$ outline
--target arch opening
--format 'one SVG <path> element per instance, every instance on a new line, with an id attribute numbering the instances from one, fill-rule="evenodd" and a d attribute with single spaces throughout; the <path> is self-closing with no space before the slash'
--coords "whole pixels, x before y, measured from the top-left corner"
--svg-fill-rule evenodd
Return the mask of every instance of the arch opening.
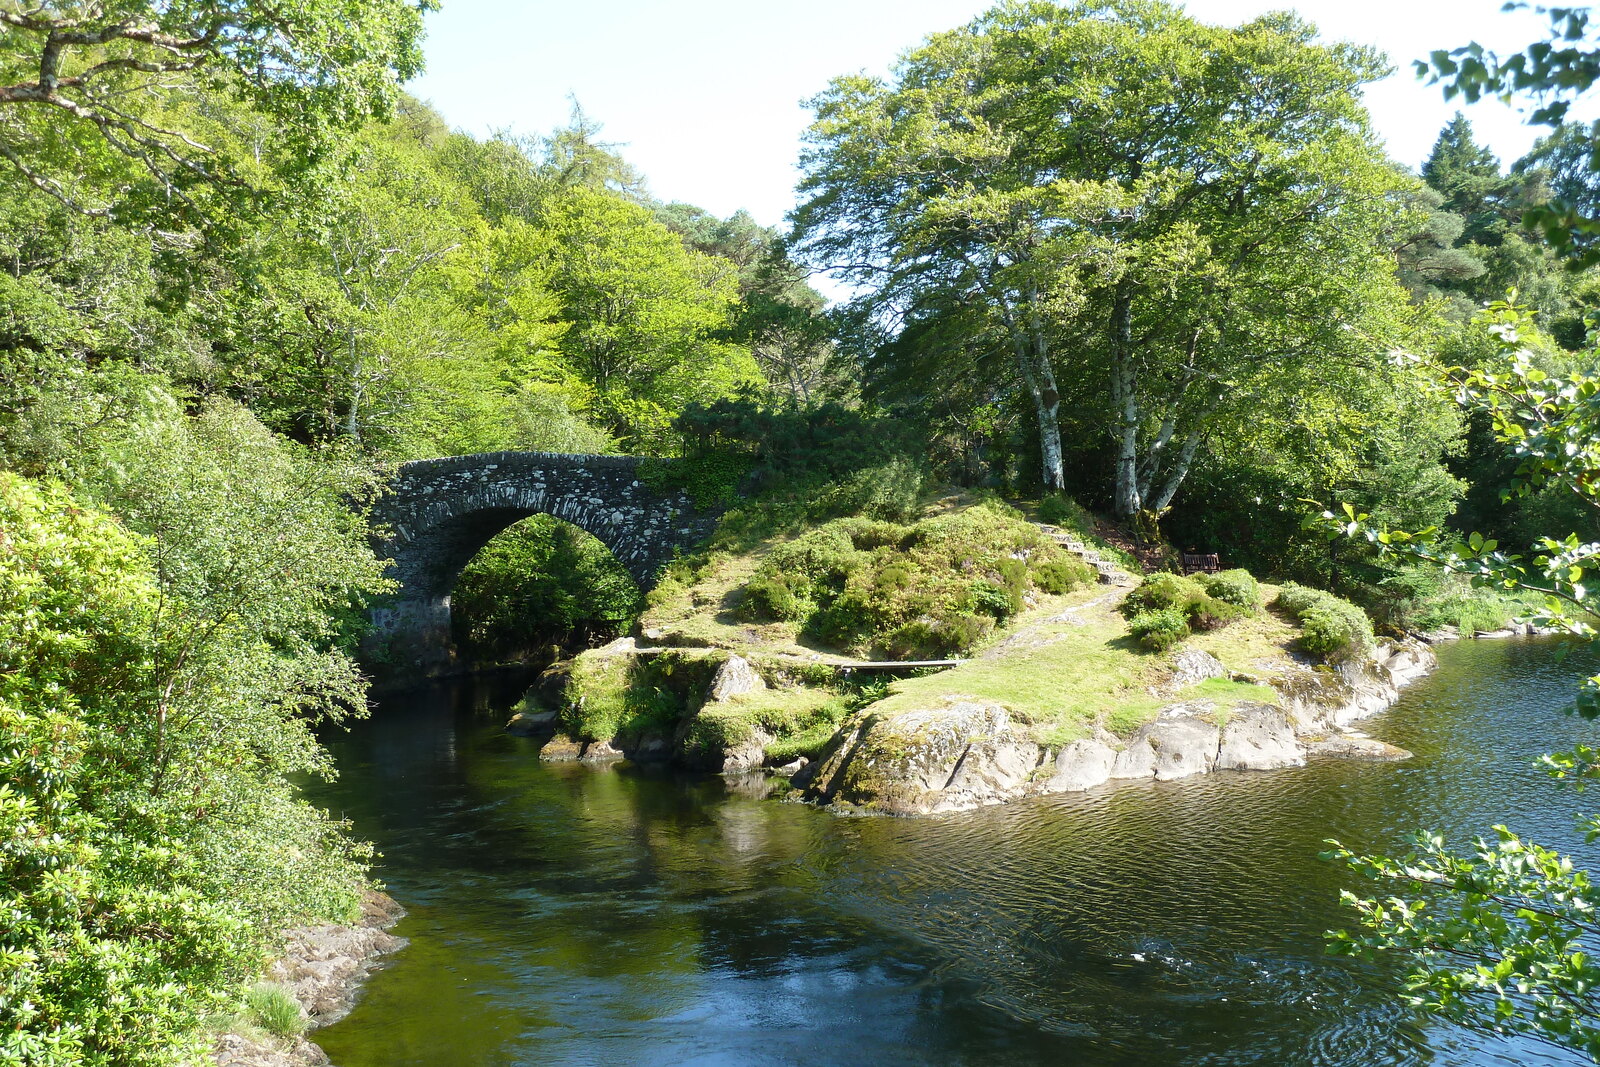
<path id="1" fill-rule="evenodd" d="M 473 669 L 511 664 L 538 666 L 617 637 L 630 626 L 644 606 L 643 591 L 614 554 L 598 538 L 579 527 L 549 515 L 535 514 L 511 524 L 490 539 L 462 568 L 450 591 L 451 637 L 456 662 Z"/>

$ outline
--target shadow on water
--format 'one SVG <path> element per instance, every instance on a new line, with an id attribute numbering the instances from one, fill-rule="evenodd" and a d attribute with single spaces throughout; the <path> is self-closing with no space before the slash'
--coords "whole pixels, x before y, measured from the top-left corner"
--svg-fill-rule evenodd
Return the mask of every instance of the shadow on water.
<path id="1" fill-rule="evenodd" d="M 1554 787 L 1532 767 L 1539 753 L 1591 736 L 1592 727 L 1555 712 L 1590 662 L 1554 663 L 1548 641 L 1447 646 L 1439 673 L 1417 684 L 1370 732 L 1418 753 L 1406 764 L 1323 762 L 1297 770 L 1142 784 L 928 820 L 837 818 L 805 806 L 742 797 L 719 779 L 623 766 L 540 765 L 535 743 L 502 733 L 505 711 L 525 680 L 504 677 L 445 685 L 387 700 L 370 720 L 331 740 L 342 779 L 314 790 L 316 799 L 348 817 L 385 855 L 379 874 L 412 913 L 399 929 L 413 944 L 371 982 L 362 1005 L 317 1038 L 341 1067 L 557 1064 L 1086 1064 L 1482 1065 L 1578 1062 L 1535 1046 L 1422 1025 L 1395 1002 L 1391 973 L 1324 955 L 1322 931 L 1348 923 L 1336 900 L 1345 872 L 1315 858 L 1328 836 L 1357 848 L 1398 849 L 1415 827 L 1436 828 L 1461 841 L 1499 821 L 1597 860 L 1570 827 L 1582 799 Z"/>

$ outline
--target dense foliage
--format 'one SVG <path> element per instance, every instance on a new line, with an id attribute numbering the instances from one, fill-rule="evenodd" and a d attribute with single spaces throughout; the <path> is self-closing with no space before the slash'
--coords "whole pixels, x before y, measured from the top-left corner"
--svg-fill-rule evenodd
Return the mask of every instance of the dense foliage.
<path id="1" fill-rule="evenodd" d="M 1236 30 L 1204 26 L 1167 3 L 1130 3 L 1008 3 L 907 53 L 888 84 L 861 74 L 840 78 L 815 100 L 802 189 L 811 198 L 794 213 L 799 252 L 868 289 L 856 302 L 859 315 L 889 335 L 863 368 L 876 393 L 945 413 L 1025 406 L 1044 488 L 1066 485 L 1065 448 L 1079 435 L 1109 468 L 1113 511 L 1128 522 L 1168 509 L 1207 443 L 1260 437 L 1313 403 L 1332 425 L 1360 415 L 1372 392 L 1393 392 L 1380 347 L 1413 335 L 1419 319 L 1396 280 L 1387 235 L 1406 224 L 1402 193 L 1414 185 L 1376 148 L 1357 89 L 1382 71 L 1376 56 L 1357 48 L 1315 44 L 1313 28 L 1288 15 L 1269 15 Z M 1077 426 L 1064 445 L 1062 420 Z"/>
<path id="2" fill-rule="evenodd" d="M 455 647 L 469 662 L 486 663 L 550 659 L 561 652 L 584 648 L 617 637 L 637 616 L 642 605 L 642 594 L 623 566 L 596 538 L 551 516 L 535 516 L 518 523 L 495 538 L 466 566 L 451 597 Z"/>
<path id="3" fill-rule="evenodd" d="M 260 966 L 279 929 L 298 920 L 348 916 L 363 879 L 359 852 L 325 815 L 300 801 L 287 776 L 327 768 L 310 726 L 319 718 L 342 715 L 360 696 L 352 663 L 332 648 L 335 607 L 378 585 L 377 568 L 342 497 L 355 486 L 276 442 L 238 412 L 220 412 L 189 425 L 170 420 L 140 434 L 120 476 L 96 488 L 129 516 L 121 524 L 61 488 L 0 472 L 0 762 L 6 766 L 0 796 L 0 905 L 10 918 L 0 929 L 0 1060 L 33 1064 L 165 1064 L 192 1052 L 196 1022 Z"/>

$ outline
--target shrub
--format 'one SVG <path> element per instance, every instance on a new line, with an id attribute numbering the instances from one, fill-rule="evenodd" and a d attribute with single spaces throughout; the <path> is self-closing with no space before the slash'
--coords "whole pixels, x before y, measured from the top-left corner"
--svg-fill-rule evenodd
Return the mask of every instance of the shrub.
<path id="1" fill-rule="evenodd" d="M 1063 594 L 1093 583 L 1095 579 L 1095 570 L 1082 560 L 1070 556 L 1059 559 L 1046 560 L 1035 565 L 1030 574 L 1033 584 L 1042 591 L 1052 594 Z"/>
<path id="2" fill-rule="evenodd" d="M 971 648 L 994 630 L 995 622 L 994 618 L 963 612 L 954 612 L 943 618 L 919 618 L 901 626 L 888 636 L 887 649 L 893 657 L 903 659 L 942 658 L 956 656 Z"/>
<path id="3" fill-rule="evenodd" d="M 1259 586 L 1255 579 L 1245 569 L 1232 569 L 1213 574 L 1200 576 L 1199 581 L 1209 595 L 1216 599 L 1236 606 L 1252 613 L 1261 606 L 1261 596 Z"/>
<path id="4" fill-rule="evenodd" d="M 781 619 L 798 622 L 804 635 L 856 655 L 882 651 L 889 655 L 937 658 L 964 653 L 1001 623 L 1022 610 L 1031 584 L 1062 591 L 1089 577 L 1085 565 L 1063 557 L 1063 552 L 1009 506 L 987 502 L 926 518 L 909 526 L 860 516 L 836 520 L 773 549 L 746 585 L 741 615 L 754 619 Z"/>
<path id="5" fill-rule="evenodd" d="M 1205 589 L 1195 580 L 1171 573 L 1162 572 L 1150 575 L 1125 598 L 1122 607 L 1123 614 L 1130 617 L 1153 611 L 1174 610 L 1186 614 L 1191 606 L 1208 598 Z"/>
<path id="6" fill-rule="evenodd" d="M 1144 648 L 1154 651 L 1164 651 L 1180 642 L 1189 635 L 1188 619 L 1182 611 L 1172 608 L 1167 608 L 1137 613 L 1129 622 L 1130 633 Z"/>
<path id="7" fill-rule="evenodd" d="M 1043 496 L 1036 512 L 1041 522 L 1049 524 L 1077 530 L 1086 533 L 1093 528 L 1093 517 L 1069 495 L 1053 493 Z"/>
<path id="8" fill-rule="evenodd" d="M 353 665 L 325 649 L 335 636 L 324 609 L 359 588 L 378 593 L 377 571 L 337 482 L 239 417 L 223 412 L 171 424 L 107 427 L 131 438 L 102 494 L 122 507 L 120 522 L 58 486 L 37 485 L 0 471 L 0 834 L 0 1062 L 36 1065 L 107 1064 L 147 1067 L 194 1061 L 201 1042 L 200 1019 L 235 1005 L 240 981 L 262 964 L 271 931 L 292 921 L 348 919 L 362 879 L 358 851 L 329 819 L 300 799 L 289 775 L 318 771 L 323 759 L 310 728 L 324 700 L 359 700 Z"/>
<path id="9" fill-rule="evenodd" d="M 1210 596 L 1205 596 L 1187 605 L 1185 614 L 1191 625 L 1196 631 L 1210 631 L 1219 629 L 1236 620 L 1247 616 L 1252 613 L 1244 607 Z"/>
<path id="10" fill-rule="evenodd" d="M 788 575 L 771 575 L 754 578 L 745 586 L 745 596 L 738 609 L 739 616 L 752 621 L 795 621 L 805 618 L 816 606 L 801 592 L 808 586 L 804 578 Z"/>
<path id="11" fill-rule="evenodd" d="M 1019 605 L 1014 604 L 1011 592 L 991 582 L 976 582 L 972 588 L 972 597 L 975 609 L 993 616 L 998 621 L 1004 621 L 1019 610 Z"/>
<path id="12" fill-rule="evenodd" d="M 1375 643 L 1371 621 L 1359 607 L 1330 593 L 1305 587 L 1291 582 L 1281 588 L 1275 604 L 1300 622 L 1302 629 L 1300 645 L 1304 651 L 1331 663 L 1343 662 L 1371 652 Z"/>

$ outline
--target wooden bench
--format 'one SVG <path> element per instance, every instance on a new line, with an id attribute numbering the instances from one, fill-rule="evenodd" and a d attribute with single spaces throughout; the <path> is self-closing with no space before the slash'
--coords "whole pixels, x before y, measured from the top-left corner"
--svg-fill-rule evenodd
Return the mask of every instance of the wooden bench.
<path id="1" fill-rule="evenodd" d="M 1181 558 L 1182 568 L 1185 575 L 1200 573 L 1216 573 L 1221 570 L 1219 554 L 1214 553 L 1182 553 Z"/>

